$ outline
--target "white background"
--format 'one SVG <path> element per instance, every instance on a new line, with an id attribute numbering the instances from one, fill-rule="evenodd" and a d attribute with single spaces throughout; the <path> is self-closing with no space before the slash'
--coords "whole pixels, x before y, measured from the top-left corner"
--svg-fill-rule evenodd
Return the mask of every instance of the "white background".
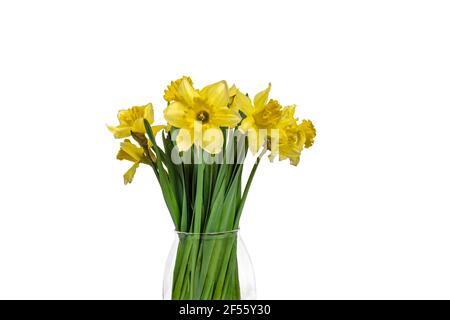
<path id="1" fill-rule="evenodd" d="M 272 81 L 272 96 L 284 104 L 297 103 L 299 117 L 313 119 L 318 133 L 314 148 L 305 151 L 297 169 L 286 163 L 263 163 L 255 179 L 241 224 L 242 234 L 252 258 L 257 278 L 259 299 L 372 298 L 450 298 L 449 110 L 450 106 L 450 5 L 448 1 L 68 1 L 0 1 L 0 165 L 0 298 L 160 299 L 165 260 L 173 238 L 173 226 L 150 168 L 140 168 L 132 185 L 124 186 L 121 177 L 130 164 L 114 160 L 119 144 L 106 129 L 105 123 L 116 124 L 116 110 L 153 101 L 159 121 L 165 104 L 161 96 L 167 83 L 187 73 L 199 87 L 223 79 L 254 95 Z"/>

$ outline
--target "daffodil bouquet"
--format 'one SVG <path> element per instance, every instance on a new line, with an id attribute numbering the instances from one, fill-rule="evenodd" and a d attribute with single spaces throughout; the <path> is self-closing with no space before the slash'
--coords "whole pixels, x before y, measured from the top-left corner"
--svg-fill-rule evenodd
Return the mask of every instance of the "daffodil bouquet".
<path id="1" fill-rule="evenodd" d="M 294 115 L 295 105 L 283 107 L 277 100 L 269 99 L 270 85 L 251 99 L 234 85 L 230 87 L 223 80 L 200 89 L 194 87 L 191 78 L 185 76 L 170 83 L 164 93 L 167 106 L 164 111 L 164 117 L 167 123 L 162 125 L 154 125 L 154 111 L 152 103 L 118 111 L 119 126 L 107 126 L 115 138 L 123 139 L 116 159 L 132 161 L 132 166 L 124 175 L 125 184 L 131 183 L 139 165 L 147 165 L 151 167 L 161 188 L 164 199 L 176 229 L 183 235 L 195 235 L 221 233 L 238 229 L 240 219 L 249 190 L 261 159 L 267 152 L 269 161 L 289 159 L 291 165 L 297 166 L 303 149 L 312 146 L 316 133 L 312 122 L 308 120 L 299 121 Z M 192 241 L 179 241 L 173 273 L 172 299 L 241 299 L 236 254 L 236 241 L 203 241 L 203 237 L 194 237 Z M 254 164 L 246 181 L 242 178 L 244 161 L 249 154 L 255 157 Z"/>

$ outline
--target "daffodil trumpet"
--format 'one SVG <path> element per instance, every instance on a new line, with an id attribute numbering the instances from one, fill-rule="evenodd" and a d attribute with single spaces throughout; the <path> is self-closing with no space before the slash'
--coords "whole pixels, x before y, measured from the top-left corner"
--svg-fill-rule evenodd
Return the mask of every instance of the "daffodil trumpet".
<path id="1" fill-rule="evenodd" d="M 164 93 L 167 105 L 163 112 L 166 123 L 154 126 L 154 109 L 151 103 L 119 111 L 118 115 L 119 125 L 107 127 L 117 139 L 122 139 L 117 159 L 130 161 L 132 165 L 123 176 L 125 185 L 131 183 L 140 165 L 147 165 L 151 167 L 161 188 L 163 196 L 176 230 L 188 234 L 198 234 L 224 232 L 238 229 L 241 216 L 254 177 L 261 160 L 267 154 L 270 161 L 288 159 L 291 165 L 297 166 L 303 149 L 313 146 L 316 131 L 311 121 L 295 118 L 295 105 L 282 106 L 277 100 L 269 99 L 271 84 L 251 99 L 234 85 L 230 87 L 224 80 L 196 89 L 191 78 L 185 76 L 170 83 Z M 196 240 L 179 242 L 173 277 L 172 299 L 240 299 L 235 239 L 224 242 L 204 241 L 200 238 Z M 255 161 L 247 180 L 243 179 L 243 169 L 246 156 L 256 156 Z M 162 139 L 157 141 L 159 134 Z"/>

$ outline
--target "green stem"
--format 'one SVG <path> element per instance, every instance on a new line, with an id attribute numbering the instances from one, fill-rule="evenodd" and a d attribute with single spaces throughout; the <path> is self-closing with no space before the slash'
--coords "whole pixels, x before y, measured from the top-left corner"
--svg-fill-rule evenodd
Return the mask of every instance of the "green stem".
<path id="1" fill-rule="evenodd" d="M 176 275 L 174 271 L 174 281 L 173 279 L 174 285 L 173 289 L 172 298 L 175 300 L 181 299 L 181 292 L 183 288 L 183 285 L 185 281 L 186 276 L 188 263 L 190 260 L 190 256 L 192 245 L 192 239 L 186 238 L 188 239 L 180 239 L 179 248 L 182 252 L 182 256 L 181 261 L 177 259 L 176 264 L 181 263 L 179 268 L 175 267 L 175 270 L 179 269 Z M 184 241 L 184 245 L 182 244 Z"/>
<path id="2" fill-rule="evenodd" d="M 213 299 L 220 299 L 223 295 L 224 291 L 223 293 L 224 284 L 226 284 L 225 278 L 226 280 L 227 270 L 229 274 L 229 270 L 230 266 L 232 259 L 233 261 L 233 256 L 232 252 L 236 242 L 236 237 L 231 238 L 233 239 L 228 239 L 225 250 L 224 256 L 219 273 L 217 277 L 216 284 L 214 292 Z"/>
<path id="3" fill-rule="evenodd" d="M 236 216 L 234 223 L 234 229 L 236 229 L 239 227 L 239 223 L 242 212 L 248 195 L 249 190 L 251 186 L 254 176 L 259 165 L 261 159 L 267 149 L 265 147 L 263 150 L 257 158 L 254 165 L 253 166 L 250 174 L 246 184 L 238 210 Z"/>

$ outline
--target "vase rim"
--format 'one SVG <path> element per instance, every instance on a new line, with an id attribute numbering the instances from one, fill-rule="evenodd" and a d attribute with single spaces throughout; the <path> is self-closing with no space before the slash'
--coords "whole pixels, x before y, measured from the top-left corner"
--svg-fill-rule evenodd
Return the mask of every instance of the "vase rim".
<path id="1" fill-rule="evenodd" d="M 219 235 L 234 234 L 239 232 L 241 230 L 238 228 L 236 229 L 227 231 L 209 232 L 202 232 L 198 233 L 192 232 L 186 232 L 175 230 L 174 232 L 179 235 L 198 236 L 212 236 Z"/>

